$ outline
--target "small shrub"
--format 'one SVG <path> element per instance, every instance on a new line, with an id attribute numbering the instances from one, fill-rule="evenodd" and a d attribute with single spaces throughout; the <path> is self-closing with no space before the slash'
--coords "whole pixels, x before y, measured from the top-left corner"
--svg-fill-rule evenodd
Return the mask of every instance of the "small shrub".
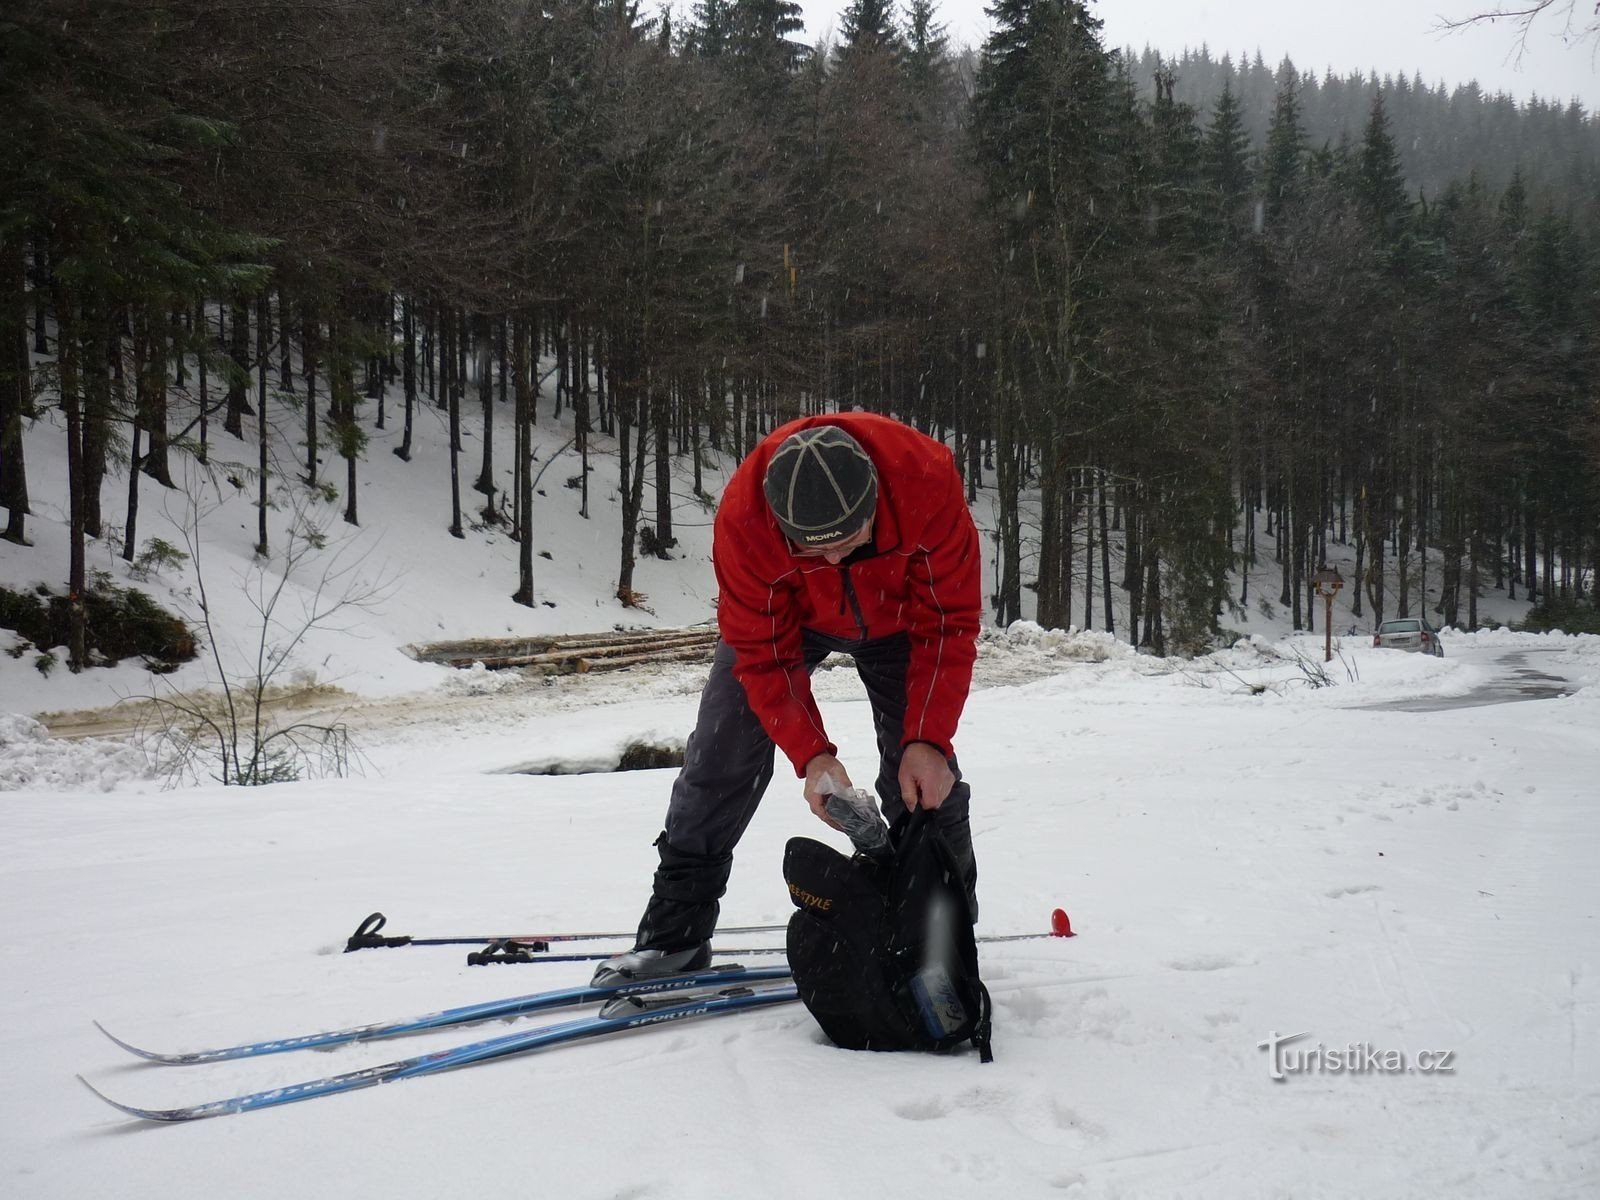
<path id="1" fill-rule="evenodd" d="M 33 594 L 0 589 L 0 627 L 15 631 L 27 643 L 46 646 L 58 644 L 50 638 L 50 626 L 47 606 L 38 596 L 41 591 L 47 598 L 50 594 L 48 589 L 41 586 Z"/>
<path id="2" fill-rule="evenodd" d="M 165 569 L 181 567 L 188 560 L 189 556 L 161 538 L 150 538 L 133 561 L 130 571 L 134 578 L 142 580 L 147 579 Z"/>
<path id="3" fill-rule="evenodd" d="M 307 545 L 317 550 L 326 549 L 329 543 L 328 535 L 322 528 L 307 520 L 301 524 L 297 532 Z"/>
<path id="4" fill-rule="evenodd" d="M 42 676 L 47 677 L 57 664 L 58 660 L 52 652 L 46 651 L 38 655 L 34 661 L 35 667 Z"/>
<path id="5" fill-rule="evenodd" d="M 84 594 L 86 647 L 91 663 L 112 663 L 128 657 L 141 656 L 150 670 L 169 671 L 198 655 L 195 635 L 184 622 L 164 609 L 139 590 L 121 588 L 113 584 L 94 589 Z M 40 585 L 33 595 L 0 588 L 0 626 L 14 631 L 34 646 L 52 647 L 69 644 L 71 623 L 69 599 Z"/>
<path id="6" fill-rule="evenodd" d="M 1570 634 L 1588 633 L 1600 634 L 1600 609 L 1591 603 L 1558 599 L 1542 601 L 1529 610 L 1526 618 L 1519 628 L 1524 631 L 1540 633 L 1557 630 Z"/>
<path id="7" fill-rule="evenodd" d="M 653 525 L 646 524 L 640 527 L 638 535 L 639 550 L 641 554 L 665 560 L 670 560 L 669 548 L 677 545 L 677 538 L 662 539 Z"/>

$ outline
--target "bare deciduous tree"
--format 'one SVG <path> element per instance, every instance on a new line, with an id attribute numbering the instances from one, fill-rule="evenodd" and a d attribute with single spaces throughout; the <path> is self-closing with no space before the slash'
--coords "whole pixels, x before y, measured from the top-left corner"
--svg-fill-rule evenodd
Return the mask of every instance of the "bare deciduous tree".
<path id="1" fill-rule="evenodd" d="M 348 615 L 377 608 L 391 594 L 395 579 L 368 573 L 366 555 L 349 536 L 332 548 L 310 518 L 310 498 L 302 498 L 295 504 L 282 549 L 274 556 L 260 558 L 235 579 L 255 617 L 245 629 L 227 630 L 215 611 L 204 568 L 202 524 L 221 504 L 199 499 L 206 481 L 190 476 L 185 512 L 176 519 L 194 567 L 196 611 L 186 615 L 202 632 L 212 665 L 211 689 L 184 692 L 157 675 L 166 688 L 158 695 L 135 698 L 149 706 L 150 715 L 141 723 L 141 740 L 164 776 L 173 784 L 207 775 L 226 785 L 251 786 L 318 776 L 345 777 L 356 755 L 343 722 L 318 720 L 279 721 L 275 712 L 296 693 L 292 668 L 296 652 L 313 631 L 341 631 Z M 245 670 L 231 664 L 248 660 Z"/>

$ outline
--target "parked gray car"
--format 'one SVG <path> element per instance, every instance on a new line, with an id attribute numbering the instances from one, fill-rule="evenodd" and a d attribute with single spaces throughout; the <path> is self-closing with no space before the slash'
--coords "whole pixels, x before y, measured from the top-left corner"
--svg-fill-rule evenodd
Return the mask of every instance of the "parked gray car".
<path id="1" fill-rule="evenodd" d="M 1444 654 L 1438 630 L 1424 618 L 1412 617 L 1384 621 L 1374 634 L 1373 647 L 1390 648 L 1429 653 L 1441 658 Z"/>

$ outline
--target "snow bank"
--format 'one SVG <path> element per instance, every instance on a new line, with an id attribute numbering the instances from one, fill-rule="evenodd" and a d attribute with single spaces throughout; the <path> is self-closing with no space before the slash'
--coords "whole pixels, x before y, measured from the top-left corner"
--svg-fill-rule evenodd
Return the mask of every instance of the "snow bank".
<path id="1" fill-rule="evenodd" d="M 128 743 L 98 739 L 67 740 L 52 738 L 42 724 L 19 713 L 0 713 L 0 793 L 25 789 L 36 791 L 111 791 L 124 782 L 154 779 L 155 775 L 143 752 Z"/>

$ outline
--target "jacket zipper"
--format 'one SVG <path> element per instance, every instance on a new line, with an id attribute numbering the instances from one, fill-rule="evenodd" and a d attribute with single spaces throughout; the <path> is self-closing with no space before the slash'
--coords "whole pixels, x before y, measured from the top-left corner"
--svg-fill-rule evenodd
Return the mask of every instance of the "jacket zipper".
<path id="1" fill-rule="evenodd" d="M 842 617 L 847 601 L 860 635 L 860 641 L 868 640 L 868 631 L 855 589 L 851 580 L 848 567 L 840 565 L 842 592 L 839 612 Z"/>

